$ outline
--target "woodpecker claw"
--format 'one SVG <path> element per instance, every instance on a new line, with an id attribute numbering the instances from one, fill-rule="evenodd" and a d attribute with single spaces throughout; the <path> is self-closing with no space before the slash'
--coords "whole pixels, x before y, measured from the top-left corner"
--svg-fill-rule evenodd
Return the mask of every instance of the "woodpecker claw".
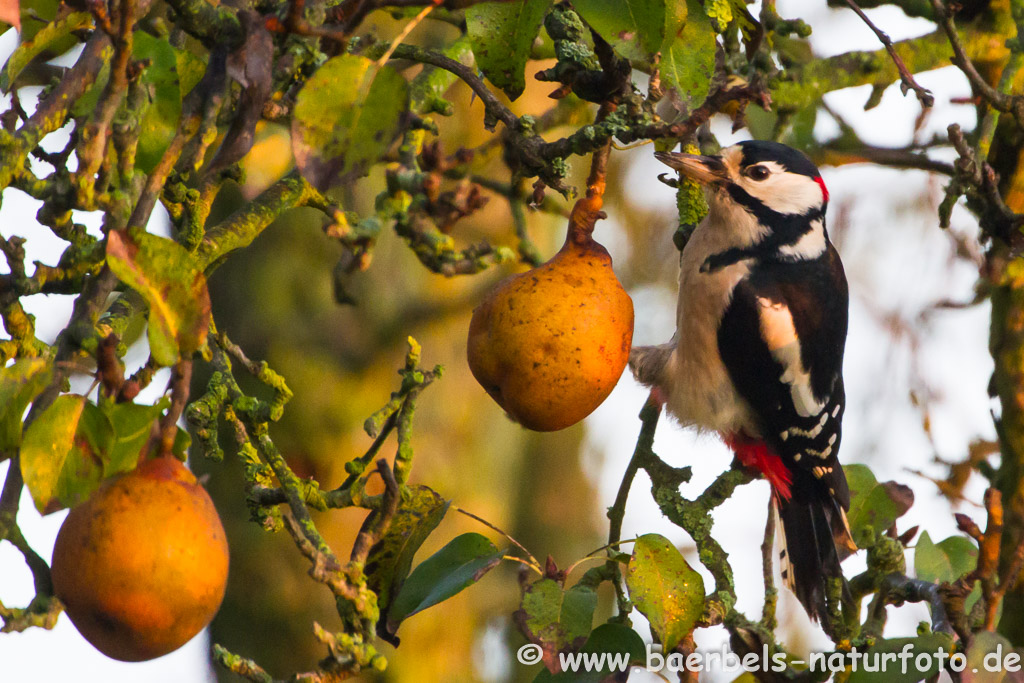
<path id="1" fill-rule="evenodd" d="M 657 176 L 659 181 L 670 187 L 675 188 L 679 188 L 679 182 L 677 178 L 671 177 L 666 173 L 662 173 Z"/>

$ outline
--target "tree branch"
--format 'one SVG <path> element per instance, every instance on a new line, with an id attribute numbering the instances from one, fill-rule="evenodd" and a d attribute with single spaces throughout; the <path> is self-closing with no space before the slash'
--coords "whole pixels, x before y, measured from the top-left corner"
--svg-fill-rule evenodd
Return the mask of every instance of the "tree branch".
<path id="1" fill-rule="evenodd" d="M 919 85 L 895 49 L 889 36 L 875 25 L 867 16 L 854 0 L 845 0 L 847 4 L 875 34 L 883 45 L 897 68 L 901 82 L 901 87 L 904 95 L 912 89 L 923 106 L 928 109 L 934 105 L 934 97 L 931 92 Z"/>
<path id="2" fill-rule="evenodd" d="M 970 82 L 974 91 L 984 98 L 992 107 L 1002 112 L 1011 113 L 1016 120 L 1019 126 L 1024 127 L 1024 96 L 1007 94 L 991 86 L 977 70 L 966 50 L 957 31 L 951 12 L 944 6 L 942 0 L 930 0 L 938 23 L 942 28 L 953 50 L 953 63 L 963 72 Z"/>

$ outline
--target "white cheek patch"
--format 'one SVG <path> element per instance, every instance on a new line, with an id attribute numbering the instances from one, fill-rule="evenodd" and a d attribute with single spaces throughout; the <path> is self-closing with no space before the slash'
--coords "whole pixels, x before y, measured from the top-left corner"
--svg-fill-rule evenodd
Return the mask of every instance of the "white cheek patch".
<path id="1" fill-rule="evenodd" d="M 758 298 L 761 334 L 773 357 L 784 368 L 779 381 L 789 385 L 791 398 L 797 414 L 804 418 L 820 414 L 826 405 L 814 397 L 809 372 L 804 368 L 800 354 L 800 346 L 790 310 L 783 304 L 761 297 Z"/>
<path id="2" fill-rule="evenodd" d="M 824 198 L 821 186 L 812 178 L 799 174 L 788 172 L 773 162 L 762 163 L 771 169 L 772 173 L 767 180 L 759 182 L 745 177 L 739 181 L 743 189 L 759 200 L 770 209 L 778 213 L 802 215 L 822 205 Z"/>
<path id="3" fill-rule="evenodd" d="M 826 249 L 825 233 L 822 221 L 818 219 L 811 223 L 811 230 L 803 234 L 796 243 L 779 247 L 779 253 L 800 260 L 812 260 L 821 255 Z"/>

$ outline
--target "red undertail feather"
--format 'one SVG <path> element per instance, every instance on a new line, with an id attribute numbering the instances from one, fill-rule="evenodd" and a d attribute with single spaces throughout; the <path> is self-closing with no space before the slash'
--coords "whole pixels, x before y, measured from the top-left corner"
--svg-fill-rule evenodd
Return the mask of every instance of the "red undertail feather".
<path id="1" fill-rule="evenodd" d="M 774 493 L 783 501 L 790 501 L 791 494 L 792 475 L 779 456 L 774 453 L 765 442 L 747 437 L 741 434 L 724 435 L 725 443 L 733 450 L 736 456 L 743 465 L 759 471 L 770 484 Z"/>

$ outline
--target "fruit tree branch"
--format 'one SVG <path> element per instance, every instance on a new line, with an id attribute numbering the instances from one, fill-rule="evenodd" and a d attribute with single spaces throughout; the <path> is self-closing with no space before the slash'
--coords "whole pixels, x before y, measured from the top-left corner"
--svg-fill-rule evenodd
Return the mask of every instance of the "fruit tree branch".
<path id="1" fill-rule="evenodd" d="M 934 105 L 934 96 L 929 91 L 918 84 L 904 62 L 896 51 L 889 36 L 875 25 L 854 0 L 846 0 L 847 4 L 875 34 L 883 45 L 897 68 L 901 82 L 901 87 L 904 94 L 909 90 L 913 90 L 921 103 L 926 109 Z"/>

